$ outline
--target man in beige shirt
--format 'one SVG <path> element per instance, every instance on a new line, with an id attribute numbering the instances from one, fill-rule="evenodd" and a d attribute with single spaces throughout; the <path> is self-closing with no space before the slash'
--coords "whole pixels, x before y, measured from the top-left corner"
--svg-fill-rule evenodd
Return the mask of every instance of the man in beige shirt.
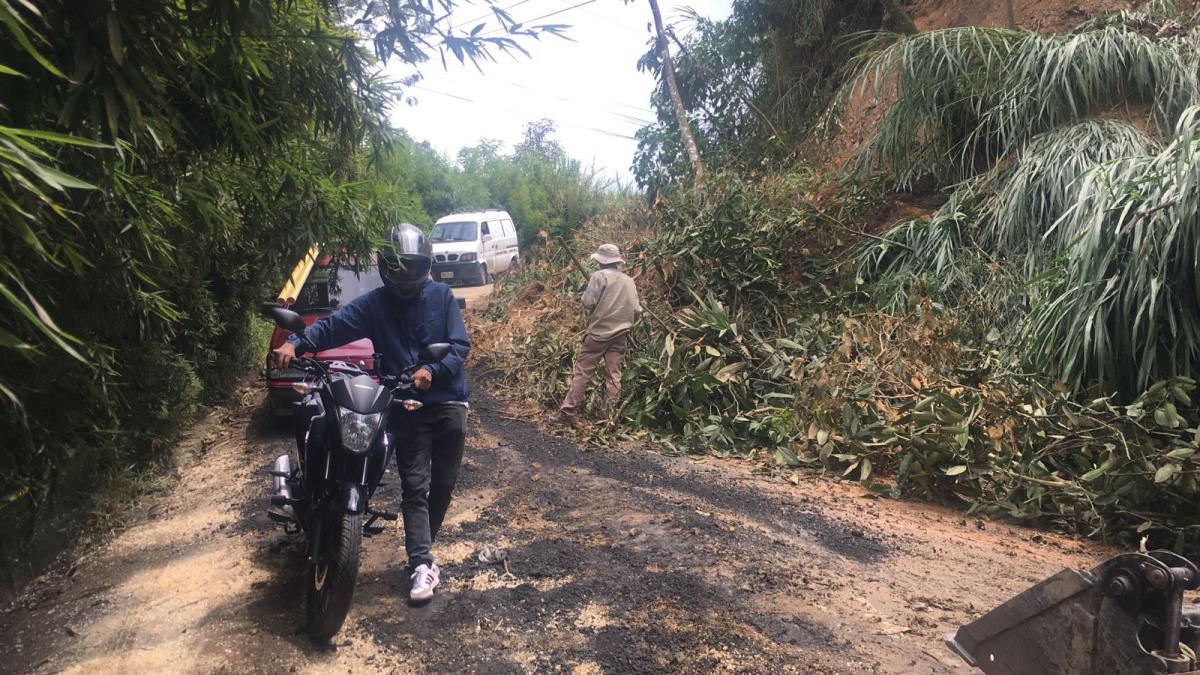
<path id="1" fill-rule="evenodd" d="M 605 243 L 590 257 L 602 266 L 592 275 L 582 297 L 582 303 L 590 312 L 584 341 L 575 365 L 572 381 L 567 395 L 561 406 L 559 415 L 551 419 L 556 422 L 578 423 L 579 408 L 583 403 L 587 388 L 602 358 L 605 366 L 605 403 L 614 409 L 620 400 L 621 371 L 628 344 L 628 335 L 641 310 L 634 281 L 619 269 L 623 261 L 617 246 Z"/>

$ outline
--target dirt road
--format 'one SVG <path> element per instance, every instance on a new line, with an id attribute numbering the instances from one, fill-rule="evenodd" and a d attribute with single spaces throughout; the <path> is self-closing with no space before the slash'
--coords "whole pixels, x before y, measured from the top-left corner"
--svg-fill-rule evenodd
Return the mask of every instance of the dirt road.
<path id="1" fill-rule="evenodd" d="M 639 451 L 584 451 L 507 415 L 499 403 L 480 397 L 471 416 L 469 446 L 455 503 L 436 550 L 446 581 L 432 605 L 413 609 L 405 604 L 401 531 L 395 527 L 367 542 L 353 611 L 332 652 L 316 651 L 297 631 L 302 617 L 299 545 L 265 518 L 268 463 L 290 443 L 287 433 L 265 419 L 258 391 L 247 387 L 240 401 L 212 412 L 180 447 L 185 462 L 174 490 L 137 505 L 131 526 L 114 539 L 47 577 L 0 617 L 0 670 L 7 672 L 576 672 L 946 672 L 963 669 L 941 645 L 940 635 L 1066 564 L 1089 565 L 1106 553 L 1085 543 L 995 524 L 979 524 L 950 509 L 872 499 L 853 486 L 808 479 L 796 486 L 754 476 L 745 463 L 667 457 Z M 513 577 L 473 556 L 485 542 L 508 547 Z M 381 489 L 394 507 L 395 483 Z"/>
<path id="2" fill-rule="evenodd" d="M 459 286 L 453 287 L 454 296 L 465 299 L 468 310 L 476 311 L 485 309 L 489 301 L 490 296 L 495 287 L 491 284 L 479 286 Z"/>

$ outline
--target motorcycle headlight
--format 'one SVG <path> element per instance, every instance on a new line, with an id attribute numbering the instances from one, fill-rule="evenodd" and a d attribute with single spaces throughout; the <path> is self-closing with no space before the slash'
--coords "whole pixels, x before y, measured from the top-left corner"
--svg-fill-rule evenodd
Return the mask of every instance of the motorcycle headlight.
<path id="1" fill-rule="evenodd" d="M 374 437 L 380 426 L 382 418 L 382 413 L 360 414 L 343 407 L 339 407 L 339 423 L 343 445 L 348 451 L 359 454 L 367 452 Z"/>
<path id="2" fill-rule="evenodd" d="M 476 253 L 465 253 L 460 255 L 459 260 L 462 262 L 474 262 L 476 259 Z"/>

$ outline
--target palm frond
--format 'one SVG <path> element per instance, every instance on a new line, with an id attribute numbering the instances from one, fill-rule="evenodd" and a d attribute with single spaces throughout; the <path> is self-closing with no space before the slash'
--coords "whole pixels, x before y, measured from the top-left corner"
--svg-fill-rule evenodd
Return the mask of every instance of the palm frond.
<path id="1" fill-rule="evenodd" d="M 926 32 L 898 39 L 885 47 L 887 35 L 874 40 L 864 38 L 864 53 L 859 58 L 857 73 L 839 94 L 835 109 L 845 106 L 850 100 L 868 96 L 891 103 L 875 134 L 864 147 L 860 156 L 860 167 L 869 170 L 885 169 L 893 172 L 898 185 L 908 186 L 921 176 L 936 172 L 951 154 L 963 154 L 955 148 L 993 104 L 986 93 L 999 88 L 1004 76 L 1003 67 L 1024 35 L 1016 31 L 974 27 L 967 27 Z"/>
<path id="2" fill-rule="evenodd" d="M 981 244 L 999 254 L 1020 256 L 1031 254 L 1039 259 L 1065 250 L 1073 235 L 1063 228 L 1053 228 L 1054 223 L 1076 201 L 1081 177 L 1097 166 L 1124 158 L 1151 155 L 1160 149 L 1158 142 L 1129 123 L 1111 119 L 1090 119 L 1035 136 L 1020 151 L 1013 161 L 1002 165 L 981 181 L 988 196 L 981 207 Z"/>
<path id="3" fill-rule="evenodd" d="M 1100 29 L 1067 35 L 1047 36 L 1028 34 L 1014 49 L 1004 69 L 1005 77 L 996 105 L 990 108 L 975 134 L 985 136 L 964 145 L 971 147 L 985 144 L 987 140 L 1003 154 L 1037 134 L 1090 116 L 1118 105 L 1150 104 L 1152 119 L 1168 133 L 1184 109 L 1198 99 L 1198 83 L 1192 50 L 1195 34 L 1159 39 L 1121 25 L 1110 25 Z"/>
<path id="4" fill-rule="evenodd" d="M 971 277 L 970 262 L 964 251 L 970 247 L 970 230 L 975 222 L 974 202 L 967 187 L 952 193 L 950 200 L 929 219 L 918 218 L 902 221 L 877 239 L 867 242 L 856 251 L 854 259 L 862 281 L 873 285 L 876 298 L 883 306 L 892 311 L 906 308 L 913 288 L 920 287 L 943 295 L 965 286 Z"/>
<path id="5" fill-rule="evenodd" d="M 1194 65 L 1197 37 L 1196 31 L 1158 37 L 1118 24 L 1106 24 L 1087 31 L 1064 35 L 1044 35 L 1017 31 L 971 27 L 932 31 L 891 41 L 865 39 L 856 74 L 839 95 L 839 106 L 856 97 L 871 95 L 890 103 L 872 138 L 864 145 L 859 158 L 861 169 L 890 172 L 898 186 L 905 189 L 923 176 L 932 175 L 944 181 L 960 182 L 989 169 L 1035 136 L 1119 106 L 1148 105 L 1158 128 L 1169 130 L 1184 108 L 1200 100 L 1200 85 Z"/>
<path id="6" fill-rule="evenodd" d="M 1156 156 L 1115 161 L 1092 170 L 1083 180 L 1076 201 L 1056 226 L 1071 238 L 1066 265 L 1047 300 L 1035 309 L 1032 326 L 1033 360 L 1077 387 L 1093 381 L 1117 389 L 1129 397 L 1165 373 L 1191 373 L 1200 363 L 1200 223 L 1196 215 L 1200 210 L 1200 107 L 1192 107 L 1181 118 L 1174 141 Z"/>

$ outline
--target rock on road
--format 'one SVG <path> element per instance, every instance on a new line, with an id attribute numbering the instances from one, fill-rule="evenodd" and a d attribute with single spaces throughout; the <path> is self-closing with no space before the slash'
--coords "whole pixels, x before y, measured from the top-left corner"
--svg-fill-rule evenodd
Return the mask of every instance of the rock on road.
<path id="1" fill-rule="evenodd" d="M 210 411 L 181 444 L 178 482 L 165 494 L 139 501 L 127 529 L 45 577 L 0 616 L 0 672 L 142 673 L 179 672 L 421 672 L 540 673 L 711 672 L 940 673 L 966 670 L 941 644 L 941 635 L 1064 566 L 1090 567 L 1108 554 L 1098 546 L 1004 524 L 976 522 L 949 508 L 875 499 L 856 486 L 803 477 L 798 486 L 754 474 L 750 463 L 713 459 L 672 458 L 644 451 L 585 451 L 508 414 L 502 404 L 480 395 L 470 416 L 468 447 L 454 504 L 435 549 L 444 581 L 431 605 L 407 606 L 400 527 L 365 541 L 362 568 L 351 614 L 332 651 L 317 650 L 302 636 L 302 553 L 298 542 L 266 519 L 269 463 L 292 443 L 288 432 L 265 417 L 260 391 L 247 387 L 236 401 Z M 474 555 L 486 543 L 509 550 L 512 577 Z M 394 474 L 376 498 L 395 509 L 398 495 Z"/>

